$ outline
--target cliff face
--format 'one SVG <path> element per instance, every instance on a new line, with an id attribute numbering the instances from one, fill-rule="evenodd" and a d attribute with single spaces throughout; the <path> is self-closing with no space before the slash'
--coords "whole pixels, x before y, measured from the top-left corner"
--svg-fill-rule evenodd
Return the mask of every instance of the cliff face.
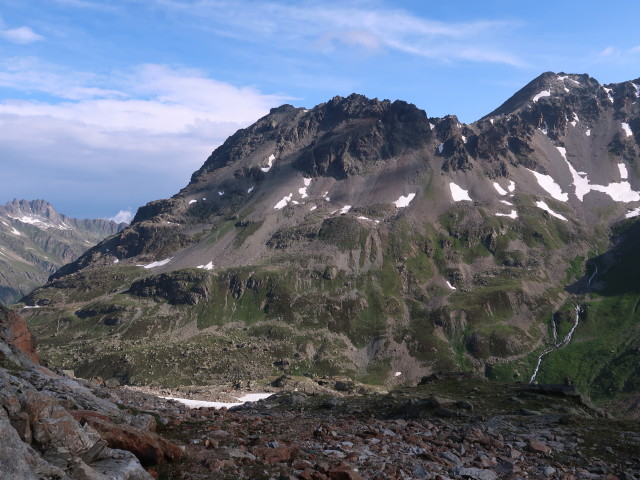
<path id="1" fill-rule="evenodd" d="M 39 358 L 37 352 L 37 342 L 35 338 L 31 333 L 25 321 L 16 313 L 8 309 L 4 306 L 0 304 L 0 340 L 6 344 L 12 345 L 34 363 L 39 363 Z"/>

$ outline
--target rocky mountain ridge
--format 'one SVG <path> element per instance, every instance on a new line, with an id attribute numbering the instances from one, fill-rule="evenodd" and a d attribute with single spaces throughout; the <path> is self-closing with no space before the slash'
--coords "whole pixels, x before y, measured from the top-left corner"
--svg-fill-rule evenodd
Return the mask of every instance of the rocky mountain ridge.
<path id="1" fill-rule="evenodd" d="M 140 207 L 131 225 L 56 272 L 47 286 L 24 298 L 30 324 L 44 339 L 45 356 L 86 375 L 114 375 L 127 383 L 199 383 L 258 378 L 284 369 L 305 375 L 345 374 L 362 381 L 393 385 L 414 381 L 434 371 L 466 369 L 504 380 L 530 377 L 541 354 L 570 332 L 573 340 L 545 356 L 538 375 L 542 381 L 573 382 L 588 393 L 601 397 L 627 395 L 639 390 L 635 382 L 639 322 L 632 295 L 606 295 L 615 270 L 600 260 L 613 248 L 611 234 L 624 236 L 640 211 L 640 181 L 637 168 L 640 138 L 637 80 L 604 86 L 586 75 L 544 73 L 489 115 L 467 126 L 452 116 L 433 118 L 405 101 L 371 100 L 356 94 L 306 109 L 283 106 L 230 137 L 193 175 L 190 183 L 175 196 Z M 624 358 L 615 383 L 604 388 L 600 379 Z"/>
<path id="2" fill-rule="evenodd" d="M 64 264 L 74 261 L 86 250 L 105 238 L 122 230 L 127 225 L 103 219 L 74 219 L 58 213 L 52 205 L 43 200 L 28 201 L 15 199 L 0 207 L 0 302 L 11 305 L 36 287 L 44 284 L 49 276 Z"/>

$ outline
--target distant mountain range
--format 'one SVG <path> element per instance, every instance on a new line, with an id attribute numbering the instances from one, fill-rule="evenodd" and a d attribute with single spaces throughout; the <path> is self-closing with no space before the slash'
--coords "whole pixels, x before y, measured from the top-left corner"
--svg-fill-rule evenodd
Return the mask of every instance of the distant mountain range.
<path id="1" fill-rule="evenodd" d="M 42 338 L 43 356 L 85 375 L 115 376 L 131 383 L 186 384 L 274 375 L 282 371 L 309 375 L 342 374 L 365 382 L 395 385 L 440 370 L 474 370 L 494 379 L 572 383 L 597 399 L 640 391 L 640 331 L 636 277 L 631 273 L 637 264 L 636 217 L 640 212 L 640 109 L 638 105 L 640 79 L 603 86 L 587 75 L 543 73 L 490 114 L 467 126 L 453 116 L 434 118 L 407 102 L 370 99 L 357 95 L 334 98 L 309 110 L 285 105 L 236 133 L 214 151 L 185 188 L 171 198 L 141 206 L 131 225 L 58 270 L 47 285 L 24 298 L 29 323 Z"/>
<path id="2" fill-rule="evenodd" d="M 85 251 L 105 238 L 121 231 L 127 225 L 103 219 L 74 219 L 58 213 L 51 204 L 43 200 L 14 200 L 0 207 L 0 303 L 12 304 L 38 286 L 45 284 L 49 276 L 64 264 L 74 261 Z"/>

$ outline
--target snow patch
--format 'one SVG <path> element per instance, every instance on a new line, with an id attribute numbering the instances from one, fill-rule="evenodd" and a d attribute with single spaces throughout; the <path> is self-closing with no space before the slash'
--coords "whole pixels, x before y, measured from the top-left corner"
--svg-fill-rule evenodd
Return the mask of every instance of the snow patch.
<path id="1" fill-rule="evenodd" d="M 218 191 L 218 195 L 221 196 L 225 195 L 224 194 L 224 191 Z"/>
<path id="2" fill-rule="evenodd" d="M 514 181 L 510 180 L 509 183 L 508 187 L 507 187 L 509 192 L 514 192 L 516 186 Z"/>
<path id="3" fill-rule="evenodd" d="M 12 233 L 17 236 L 19 236 L 22 234 L 16 229 L 14 228 L 16 227 L 11 227 L 12 229 L 11 233 Z"/>
<path id="4" fill-rule="evenodd" d="M 509 206 L 513 206 L 514 205 L 510 202 L 505 200 L 500 200 L 500 202 Z"/>
<path id="5" fill-rule="evenodd" d="M 551 195 L 554 199 L 565 202 L 568 201 L 568 193 L 563 193 L 561 188 L 555 181 L 551 176 L 539 173 L 529 169 L 528 170 L 535 176 L 538 183 L 541 187 Z"/>
<path id="6" fill-rule="evenodd" d="M 448 280 L 446 282 L 448 287 L 453 290 L 457 290 L 456 286 L 455 288 Z"/>
<path id="7" fill-rule="evenodd" d="M 317 209 L 318 208 L 317 205 L 315 205 L 311 207 L 310 210 L 311 211 L 313 211 Z"/>
<path id="8" fill-rule="evenodd" d="M 293 194 L 291 193 L 287 196 L 283 197 L 274 207 L 276 209 L 281 209 L 285 207 L 291 200 L 293 196 Z"/>
<path id="9" fill-rule="evenodd" d="M 193 199 L 189 201 L 188 204 L 190 205 L 197 202 L 197 200 L 195 199 Z"/>
<path id="10" fill-rule="evenodd" d="M 213 261 L 211 261 L 206 264 L 197 266 L 196 268 L 200 269 L 209 270 L 213 270 L 214 266 L 213 265 Z"/>
<path id="11" fill-rule="evenodd" d="M 307 192 L 307 188 L 310 184 L 312 180 L 311 178 L 304 178 L 303 176 L 304 187 L 300 187 L 298 191 L 302 198 L 307 198 L 308 196 Z"/>
<path id="12" fill-rule="evenodd" d="M 169 263 L 171 261 L 172 257 L 159 261 L 156 261 L 142 267 L 146 268 L 144 269 L 149 269 L 165 265 Z"/>
<path id="13" fill-rule="evenodd" d="M 402 373 L 398 371 L 396 373 L 395 371 L 394 377 L 397 377 L 402 375 Z"/>
<path id="14" fill-rule="evenodd" d="M 591 131 L 589 128 L 585 133 L 586 136 L 590 136 L 591 135 Z"/>
<path id="15" fill-rule="evenodd" d="M 608 195 L 615 201 L 620 202 L 631 202 L 640 200 L 640 193 L 633 190 L 628 181 L 617 182 L 606 185 L 597 185 L 591 184 L 585 172 L 577 172 L 566 157 L 566 150 L 562 147 L 556 147 L 560 152 L 568 167 L 573 178 L 573 183 L 575 187 L 575 195 L 582 202 L 584 197 L 590 191 L 599 191 Z M 617 164 L 623 181 L 627 178 L 628 174 L 625 164 Z"/>
<path id="16" fill-rule="evenodd" d="M 402 208 L 408 206 L 413 199 L 414 199 L 416 194 L 415 193 L 411 193 L 406 196 L 400 196 L 399 199 L 394 202 L 393 202 L 397 208 Z"/>
<path id="17" fill-rule="evenodd" d="M 432 123 L 429 123 L 430 129 L 431 130 L 433 130 L 435 127 L 436 126 Z"/>
<path id="18" fill-rule="evenodd" d="M 612 89 L 608 88 L 607 88 L 603 86 L 602 88 L 604 89 L 607 94 L 609 100 L 613 105 L 614 101 L 614 100 L 611 94 Z"/>
<path id="19" fill-rule="evenodd" d="M 15 217 L 8 215 L 12 219 L 20 221 L 22 223 L 30 224 L 39 227 L 37 228 L 42 228 L 46 229 L 50 228 L 54 228 L 62 230 L 68 230 L 71 228 L 65 224 L 57 225 L 52 223 L 46 222 L 38 218 L 26 215 L 24 215 L 21 217 Z"/>
<path id="20" fill-rule="evenodd" d="M 501 216 L 510 218 L 515 219 L 519 216 L 518 215 L 515 209 L 508 214 L 498 213 L 495 214 L 495 216 Z"/>
<path id="21" fill-rule="evenodd" d="M 330 197 L 326 196 L 324 197 L 325 201 L 329 202 L 330 201 Z"/>
<path id="22" fill-rule="evenodd" d="M 468 190 L 463 189 L 453 182 L 449 184 L 453 200 L 457 202 L 458 201 L 473 201 L 468 194 Z"/>
<path id="23" fill-rule="evenodd" d="M 501 187 L 497 182 L 493 182 L 493 185 L 497 192 L 501 195 L 506 195 L 508 192 Z"/>
<path id="24" fill-rule="evenodd" d="M 549 97 L 551 94 L 552 93 L 548 90 L 544 90 L 542 91 L 536 95 L 534 97 L 532 101 L 535 103 L 541 98 L 545 97 Z"/>
<path id="25" fill-rule="evenodd" d="M 640 193 L 632 190 L 631 185 L 625 181 L 626 182 L 612 183 L 606 186 L 598 185 L 589 185 L 591 190 L 599 191 L 608 195 L 615 201 L 627 203 L 640 200 Z"/>
<path id="26" fill-rule="evenodd" d="M 579 121 L 579 119 L 576 113 L 574 111 L 573 113 L 573 121 L 570 122 L 572 126 L 574 126 L 575 127 Z"/>
<path id="27" fill-rule="evenodd" d="M 536 206 L 541 209 L 546 211 L 551 215 L 564 221 L 569 221 L 565 217 L 552 211 L 550 207 L 543 201 L 538 201 L 537 203 L 536 201 Z"/>
<path id="28" fill-rule="evenodd" d="M 627 179 L 628 177 L 628 172 L 625 164 L 623 163 L 618 163 L 618 168 L 622 179 Z"/>
<path id="29" fill-rule="evenodd" d="M 640 207 L 638 207 L 634 209 L 627 212 L 627 213 L 625 216 L 626 219 L 636 217 L 640 215 Z"/>
<path id="30" fill-rule="evenodd" d="M 625 132 L 627 137 L 633 136 L 633 133 L 628 123 L 621 123 L 621 126 L 622 128 Z"/>
<path id="31" fill-rule="evenodd" d="M 340 214 L 345 214 L 353 207 L 350 205 L 344 205 L 340 210 Z"/>
<path id="32" fill-rule="evenodd" d="M 445 143 L 441 143 L 438 147 L 438 152 L 441 153 L 443 152 L 444 144 Z"/>
<path id="33" fill-rule="evenodd" d="M 494 120 L 495 119 L 491 118 L 489 120 L 492 125 L 494 124 Z"/>
<path id="34" fill-rule="evenodd" d="M 247 191 L 247 193 L 250 193 L 254 190 L 255 186 L 251 186 Z"/>
<path id="35" fill-rule="evenodd" d="M 119 259 L 116 258 L 113 262 L 114 264 L 118 264 L 119 263 Z"/>
<path id="36" fill-rule="evenodd" d="M 268 158 L 268 166 L 266 167 L 261 167 L 260 170 L 265 173 L 269 172 L 273 165 L 273 163 L 275 159 L 276 158 L 274 154 L 271 154 Z"/>
<path id="37" fill-rule="evenodd" d="M 223 408 L 229 408 L 241 405 L 248 402 L 253 402 L 270 397 L 273 393 L 255 393 L 242 396 L 244 397 L 237 398 L 238 402 L 216 402 L 197 400 L 187 399 L 176 397 L 170 397 L 160 396 L 159 398 L 170 400 L 174 400 L 183 404 L 190 408 L 214 408 L 218 409 Z"/>
<path id="38" fill-rule="evenodd" d="M 463 143 L 467 144 L 465 143 L 467 143 L 467 139 L 466 136 L 462 135 L 461 137 L 463 141 Z"/>

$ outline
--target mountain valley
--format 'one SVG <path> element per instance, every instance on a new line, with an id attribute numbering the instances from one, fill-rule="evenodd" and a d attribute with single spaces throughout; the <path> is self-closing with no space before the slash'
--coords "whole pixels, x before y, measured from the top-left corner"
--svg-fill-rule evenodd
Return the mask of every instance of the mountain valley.
<path id="1" fill-rule="evenodd" d="M 15 199 L 0 207 L 0 303 L 12 304 L 35 288 L 44 284 L 49 276 L 63 265 L 77 259 L 85 251 L 99 242 L 123 229 L 127 224 L 101 219 L 75 219 L 59 214 L 51 204 L 42 200 L 28 201 Z"/>

